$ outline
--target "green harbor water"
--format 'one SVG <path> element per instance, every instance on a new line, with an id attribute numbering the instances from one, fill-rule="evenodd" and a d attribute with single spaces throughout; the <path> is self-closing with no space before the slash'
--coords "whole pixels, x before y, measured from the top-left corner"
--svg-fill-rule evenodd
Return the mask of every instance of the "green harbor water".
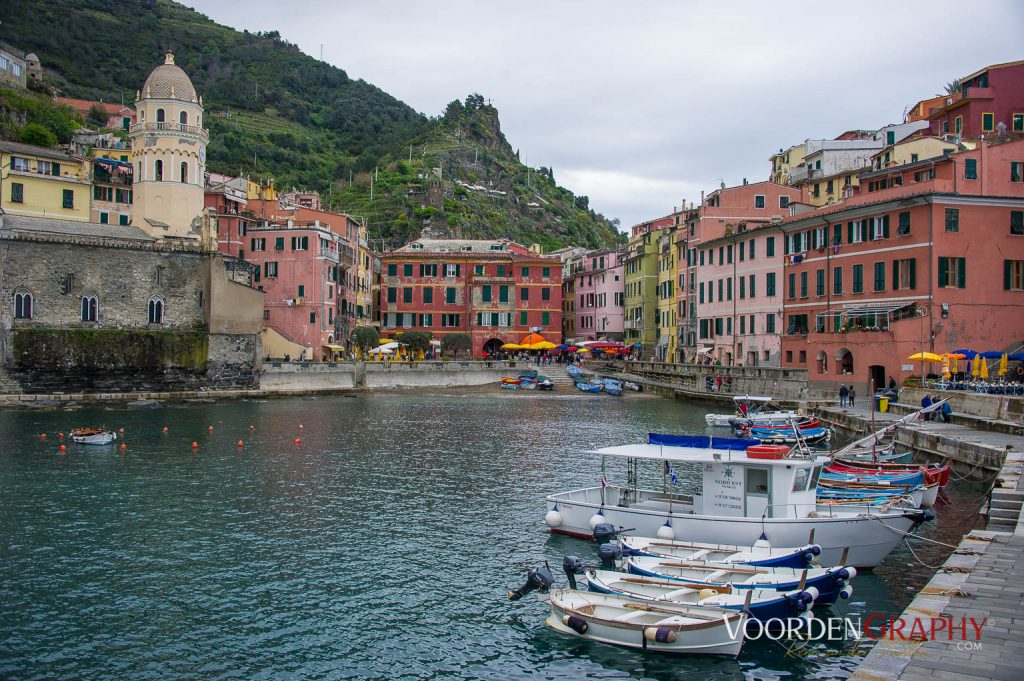
<path id="1" fill-rule="evenodd" d="M 705 406 L 642 395 L 623 396 L 508 393 L 390 394 L 179 405 L 143 411 L 89 407 L 74 411 L 5 411 L 0 420 L 0 679 L 193 678 L 455 678 L 818 679 L 846 677 L 869 646 L 850 643 L 813 646 L 794 656 L 774 641 L 748 641 L 739 660 L 649 655 L 565 637 L 544 627 L 545 606 L 530 598 L 510 604 L 504 592 L 522 582 L 525 569 L 547 559 L 555 569 L 567 552 L 593 560 L 594 545 L 544 532 L 545 494 L 598 483 L 600 465 L 582 449 L 643 440 L 648 432 L 703 433 Z M 834 607 L 831 614 L 898 613 L 929 578 L 949 549 L 918 542 L 915 557 L 902 545 L 876 572 L 856 577 L 853 598 Z M 986 488 L 979 483 L 953 482 L 922 533 L 953 544 L 973 525 Z M 127 450 L 72 445 L 59 455 L 57 433 L 83 424 L 123 428 Z"/>

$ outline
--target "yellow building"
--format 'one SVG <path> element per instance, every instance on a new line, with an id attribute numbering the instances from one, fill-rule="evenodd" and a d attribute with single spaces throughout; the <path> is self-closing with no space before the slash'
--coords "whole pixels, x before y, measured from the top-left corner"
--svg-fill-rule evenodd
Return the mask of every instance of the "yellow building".
<path id="1" fill-rule="evenodd" d="M 631 230 L 625 263 L 624 285 L 625 291 L 624 340 L 627 345 L 634 346 L 643 359 L 653 359 L 658 356 L 658 341 L 661 333 L 658 288 L 660 276 L 659 263 L 661 238 L 674 229 L 674 217 L 669 216 L 636 225 Z"/>
<path id="2" fill-rule="evenodd" d="M 655 357 L 657 361 L 675 361 L 677 346 L 677 291 L 676 281 L 677 277 L 675 235 L 675 229 L 662 230 L 658 243 L 658 274 L 656 294 L 657 298 L 657 326 L 655 330 Z"/>
<path id="3" fill-rule="evenodd" d="M 33 217 L 45 217 L 84 222 L 90 221 L 90 178 L 88 168 L 84 160 L 53 149 L 12 142 L 0 141 L 0 209 L 9 214 Z"/>
<path id="4" fill-rule="evenodd" d="M 958 151 L 965 147 L 970 149 L 974 147 L 973 142 L 961 145 L 949 142 L 940 137 L 918 137 L 887 146 L 871 157 L 871 166 L 873 170 L 878 170 L 941 157 L 946 153 Z"/>
<path id="5" fill-rule="evenodd" d="M 806 154 L 806 149 L 805 144 L 801 144 L 792 146 L 785 150 L 781 150 L 770 158 L 772 167 L 770 177 L 771 181 L 778 184 L 791 184 L 792 169 L 802 167 Z"/>
<path id="6" fill-rule="evenodd" d="M 132 223 L 133 191 L 133 181 L 134 167 L 130 145 L 120 140 L 112 142 L 104 140 L 104 145 L 96 145 L 91 148 L 92 162 L 92 194 L 91 221 L 103 224 L 116 224 L 127 225 Z"/>

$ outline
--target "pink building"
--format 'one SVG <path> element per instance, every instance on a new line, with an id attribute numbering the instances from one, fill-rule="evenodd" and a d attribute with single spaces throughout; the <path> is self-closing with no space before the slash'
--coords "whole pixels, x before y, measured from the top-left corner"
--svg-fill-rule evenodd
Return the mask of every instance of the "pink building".
<path id="1" fill-rule="evenodd" d="M 941 353 L 964 347 L 980 351 L 1008 349 L 1024 341 L 1024 324 L 1018 315 L 1024 300 L 1024 139 L 998 144 L 980 143 L 977 149 L 861 174 L 860 193 L 839 204 L 785 219 L 781 227 L 785 235 L 785 289 L 783 366 L 807 367 L 810 381 L 824 387 L 851 382 L 866 393 L 872 380 L 877 386 L 921 372 L 921 364 L 905 359 L 920 350 Z"/>
<path id="2" fill-rule="evenodd" d="M 997 133 L 1002 123 L 1007 133 L 1024 133 L 1024 60 L 1006 63 L 988 66 L 961 79 L 961 91 L 945 98 L 936 106 L 930 106 L 927 114 L 931 127 L 931 134 L 955 134 L 970 138 Z"/>
<path id="3" fill-rule="evenodd" d="M 624 274 L 625 252 L 606 249 L 600 249 L 583 254 L 570 263 L 572 286 L 566 290 L 572 290 L 575 297 L 574 314 L 574 340 L 596 340 L 623 341 L 624 297 Z"/>
<path id="4" fill-rule="evenodd" d="M 689 213 L 686 222 L 686 255 L 685 292 L 681 287 L 681 304 L 688 308 L 683 333 L 685 359 L 693 360 L 698 355 L 711 357 L 725 364 L 761 365 L 778 366 L 780 357 L 779 322 L 782 304 L 779 282 L 782 272 L 781 233 L 775 225 L 789 214 L 789 202 L 799 199 L 800 189 L 766 181 L 714 191 L 699 208 Z"/>

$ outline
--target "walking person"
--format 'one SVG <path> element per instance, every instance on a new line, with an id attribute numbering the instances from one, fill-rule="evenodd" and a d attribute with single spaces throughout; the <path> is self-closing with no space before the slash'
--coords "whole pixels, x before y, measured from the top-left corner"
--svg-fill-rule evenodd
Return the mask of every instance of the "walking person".
<path id="1" fill-rule="evenodd" d="M 845 384 L 841 384 L 839 391 L 840 408 L 846 408 L 849 394 L 849 390 Z"/>
<path id="2" fill-rule="evenodd" d="M 855 406 L 855 396 L 856 398 L 855 388 L 853 384 L 849 387 L 848 396 L 848 403 L 851 408 Z"/>

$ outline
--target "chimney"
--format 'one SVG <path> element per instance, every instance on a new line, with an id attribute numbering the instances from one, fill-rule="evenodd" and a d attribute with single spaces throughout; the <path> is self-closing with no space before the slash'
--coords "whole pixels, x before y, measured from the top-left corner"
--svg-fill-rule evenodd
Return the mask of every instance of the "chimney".
<path id="1" fill-rule="evenodd" d="M 748 185 L 748 181 L 747 178 L 744 177 L 743 180 L 743 184 L 744 186 Z"/>

